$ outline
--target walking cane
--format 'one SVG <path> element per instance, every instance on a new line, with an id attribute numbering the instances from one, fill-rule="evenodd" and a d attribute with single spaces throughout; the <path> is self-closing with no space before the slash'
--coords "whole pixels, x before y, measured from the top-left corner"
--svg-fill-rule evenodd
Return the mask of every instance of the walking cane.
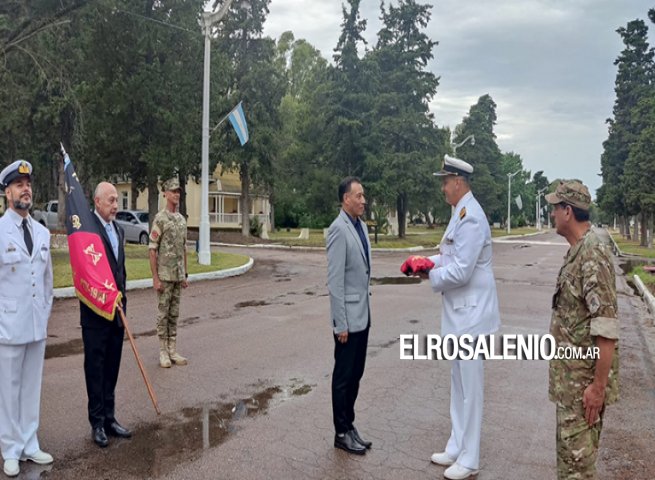
<path id="1" fill-rule="evenodd" d="M 149 381 L 135 344 L 134 339 L 130 330 L 122 307 L 120 305 L 118 309 L 120 316 L 126 331 L 139 368 L 141 373 L 150 397 L 156 412 L 159 416 L 162 413 L 160 412 L 155 394 Z"/>

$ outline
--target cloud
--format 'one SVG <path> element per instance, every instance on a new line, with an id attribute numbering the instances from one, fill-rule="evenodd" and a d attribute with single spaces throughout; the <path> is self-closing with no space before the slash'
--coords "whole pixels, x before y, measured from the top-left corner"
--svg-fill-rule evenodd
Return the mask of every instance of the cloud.
<path id="1" fill-rule="evenodd" d="M 427 30 L 429 37 L 440 44 L 434 48 L 434 59 L 428 66 L 441 79 L 437 94 L 430 104 L 438 125 L 454 128 L 480 96 L 489 93 L 498 105 L 496 133 L 500 149 L 521 154 L 525 168 L 534 172 L 542 169 L 549 178 L 576 177 L 582 179 L 594 192 L 600 185 L 600 157 L 607 132 L 605 121 L 612 113 L 616 68 L 613 63 L 624 46 L 615 30 L 636 18 L 644 19 L 651 26 L 646 16 L 653 3 L 645 0 L 440 0 L 432 2 L 432 19 Z M 275 36 L 285 30 L 292 30 L 297 38 L 304 38 L 315 46 L 330 60 L 339 35 L 342 20 L 341 1 L 272 0 L 266 33 Z M 361 0 L 361 17 L 369 21 L 365 37 L 373 47 L 379 27 L 379 0 Z"/>

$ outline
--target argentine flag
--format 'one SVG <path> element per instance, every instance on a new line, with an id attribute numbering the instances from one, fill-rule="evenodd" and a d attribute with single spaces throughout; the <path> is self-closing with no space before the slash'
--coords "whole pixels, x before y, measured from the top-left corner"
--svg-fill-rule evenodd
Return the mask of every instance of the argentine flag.
<path id="1" fill-rule="evenodd" d="M 230 121 L 239 139 L 241 146 L 242 146 L 249 140 L 249 136 L 248 129 L 242 106 L 242 102 L 239 103 L 228 115 Z"/>

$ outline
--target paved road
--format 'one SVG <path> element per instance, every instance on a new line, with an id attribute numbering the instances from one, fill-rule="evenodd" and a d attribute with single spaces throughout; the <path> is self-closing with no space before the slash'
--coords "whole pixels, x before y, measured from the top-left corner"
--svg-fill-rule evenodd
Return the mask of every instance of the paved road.
<path id="1" fill-rule="evenodd" d="M 400 361 L 398 335 L 439 333 L 440 295 L 433 294 L 427 284 L 378 284 L 373 287 L 373 320 L 366 371 L 357 405 L 357 425 L 375 444 L 365 457 L 353 457 L 333 448 L 330 399 L 330 379 L 333 362 L 325 282 L 326 262 L 324 253 L 237 249 L 255 257 L 255 267 L 243 277 L 197 283 L 184 292 L 178 347 L 190 359 L 190 366 L 159 369 L 155 331 L 155 297 L 152 291 L 129 292 L 128 317 L 163 412 L 158 418 L 150 404 L 127 342 L 117 392 L 118 420 L 134 429 L 134 439 L 115 441 L 104 451 L 92 445 L 87 419 L 77 301 L 58 300 L 53 308 L 44 377 L 40 437 L 43 448 L 53 453 L 56 463 L 47 469 L 24 465 L 22 478 L 101 479 L 442 479 L 442 468 L 429 464 L 430 455 L 444 446 L 449 432 L 449 367 L 447 361 Z M 488 361 L 480 479 L 554 479 L 554 407 L 547 400 L 547 363 L 543 361 Z M 621 322 L 621 402 L 607 411 L 600 463 L 601 479 L 655 479 L 652 457 L 655 443 L 655 330 L 640 301 L 621 276 L 618 281 Z M 567 246 L 552 232 L 517 243 L 497 243 L 493 249 L 504 333 L 547 333 L 555 279 Z M 407 254 L 373 253 L 375 278 L 398 278 L 400 264 Z"/>

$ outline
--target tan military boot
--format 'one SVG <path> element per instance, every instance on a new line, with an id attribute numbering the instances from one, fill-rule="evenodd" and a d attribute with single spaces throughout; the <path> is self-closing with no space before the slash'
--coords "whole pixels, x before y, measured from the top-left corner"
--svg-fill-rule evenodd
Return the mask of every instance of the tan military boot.
<path id="1" fill-rule="evenodd" d="M 171 361 L 167 347 L 167 340 L 162 338 L 159 339 L 160 345 L 160 367 L 165 368 L 170 368 L 172 364 L 171 365 Z"/>
<path id="2" fill-rule="evenodd" d="M 175 365 L 179 365 L 183 366 L 189 364 L 186 358 L 177 353 L 176 348 L 176 337 L 169 337 L 168 342 L 168 352 L 170 359 Z"/>

